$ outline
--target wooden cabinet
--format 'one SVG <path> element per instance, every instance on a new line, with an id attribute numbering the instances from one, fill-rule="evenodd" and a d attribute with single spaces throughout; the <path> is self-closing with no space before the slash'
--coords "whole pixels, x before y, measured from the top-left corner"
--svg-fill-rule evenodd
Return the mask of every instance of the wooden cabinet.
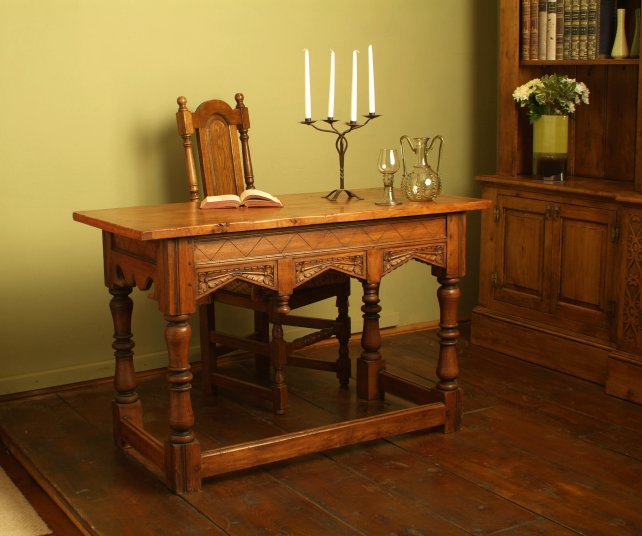
<path id="1" fill-rule="evenodd" d="M 600 59 L 594 60 L 524 61 L 520 60 L 520 3 L 515 0 L 500 0 L 499 113 L 497 175 L 478 177 L 485 197 L 493 201 L 493 209 L 482 215 L 480 290 L 479 304 L 473 313 L 472 342 L 604 385 L 608 393 L 642 403 L 642 196 L 642 100 L 639 59 Z M 554 183 L 532 178 L 532 129 L 525 112 L 512 99 L 513 90 L 530 79 L 552 73 L 565 74 L 586 83 L 590 90 L 590 104 L 580 106 L 570 125 L 567 181 Z M 624 0 L 621 6 L 630 11 L 640 6 L 640 0 Z"/>
<path id="2" fill-rule="evenodd" d="M 482 223 L 482 258 L 480 280 L 480 305 L 475 310 L 473 324 L 473 342 L 486 346 L 600 383 L 605 383 L 610 342 L 615 330 L 616 290 L 614 273 L 619 241 L 618 208 L 612 196 L 604 196 L 602 190 L 590 190 L 601 181 L 583 181 L 585 191 L 580 195 L 576 188 L 545 183 L 531 179 L 488 176 L 478 178 L 484 185 L 484 196 L 493 202 L 493 210 L 486 213 Z"/>
<path id="3" fill-rule="evenodd" d="M 512 189 L 496 189 L 495 210 L 493 214 L 496 237 L 495 268 L 490 278 L 492 300 L 496 309 L 525 316 L 535 321 L 556 326 L 564 325 L 581 333 L 606 339 L 609 335 L 613 308 L 611 284 L 611 264 L 606 260 L 613 257 L 613 247 L 616 236 L 616 211 L 614 207 L 574 204 L 573 200 L 560 195 L 550 196 L 536 191 L 524 192 Z"/>

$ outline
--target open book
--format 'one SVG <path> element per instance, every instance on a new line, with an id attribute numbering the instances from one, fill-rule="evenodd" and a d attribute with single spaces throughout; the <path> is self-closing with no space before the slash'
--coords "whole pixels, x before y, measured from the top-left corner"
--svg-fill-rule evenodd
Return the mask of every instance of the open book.
<path id="1" fill-rule="evenodd" d="M 201 201 L 200 208 L 236 208 L 241 206 L 252 207 L 282 207 L 283 205 L 278 198 L 266 192 L 255 189 L 243 190 L 239 196 L 232 194 L 227 194 L 215 196 L 208 196 Z"/>

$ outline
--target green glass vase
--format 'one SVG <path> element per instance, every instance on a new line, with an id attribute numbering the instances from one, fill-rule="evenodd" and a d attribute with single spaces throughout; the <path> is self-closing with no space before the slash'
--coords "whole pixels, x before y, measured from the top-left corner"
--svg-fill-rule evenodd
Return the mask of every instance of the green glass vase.
<path id="1" fill-rule="evenodd" d="M 542 115 L 533 122 L 533 176 L 547 180 L 556 180 L 561 181 L 565 179 L 568 149 L 568 115 Z"/>

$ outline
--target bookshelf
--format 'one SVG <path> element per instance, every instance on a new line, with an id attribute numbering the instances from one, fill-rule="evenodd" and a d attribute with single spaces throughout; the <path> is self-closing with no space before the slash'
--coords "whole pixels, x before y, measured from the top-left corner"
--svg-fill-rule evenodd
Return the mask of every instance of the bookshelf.
<path id="1" fill-rule="evenodd" d="M 513 90 L 530 79 L 552 73 L 566 74 L 586 83 L 591 92 L 591 104 L 578 110 L 570 124 L 568 175 L 614 180 L 631 185 L 638 191 L 642 190 L 642 119 L 638 105 L 640 98 L 640 78 L 639 59 L 549 60 L 520 60 L 520 1 L 500 1 L 500 43 L 499 66 L 500 77 L 499 114 L 499 147 L 508 149 L 498 151 L 498 173 L 505 176 L 528 175 L 531 169 L 532 128 L 523 110 L 515 106 L 511 96 Z M 630 20 L 635 8 L 640 7 L 640 0 L 619 1 L 618 5 L 626 8 Z"/>
<path id="2" fill-rule="evenodd" d="M 642 254 L 642 200 L 642 137 L 641 72 L 638 58 L 577 60 L 521 60 L 521 1 L 499 0 L 499 45 L 498 146 L 496 174 L 479 177 L 484 197 L 493 201 L 493 208 L 482 215 L 482 225 L 479 303 L 473 312 L 472 341 L 477 344 L 603 385 L 608 393 L 642 404 Z M 590 91 L 590 104 L 580 106 L 569 124 L 569 149 L 566 181 L 554 183 L 532 178 L 532 128 L 525 112 L 511 98 L 515 88 L 533 78 L 552 73 L 565 74 L 585 83 Z M 620 0 L 617 6 L 626 8 L 629 21 L 641 0 Z M 628 29 L 629 47 L 633 31 Z"/>

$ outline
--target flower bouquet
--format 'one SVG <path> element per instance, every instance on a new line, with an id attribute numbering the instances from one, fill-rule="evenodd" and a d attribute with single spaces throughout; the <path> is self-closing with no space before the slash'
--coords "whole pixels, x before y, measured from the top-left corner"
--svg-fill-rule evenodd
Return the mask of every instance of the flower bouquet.
<path id="1" fill-rule="evenodd" d="M 568 117 L 574 113 L 579 104 L 589 104 L 589 90 L 585 84 L 563 75 L 551 74 L 531 80 L 515 89 L 512 96 L 520 106 L 527 109 L 529 119 L 533 127 L 533 175 L 546 179 L 559 180 L 564 180 L 568 149 Z"/>

